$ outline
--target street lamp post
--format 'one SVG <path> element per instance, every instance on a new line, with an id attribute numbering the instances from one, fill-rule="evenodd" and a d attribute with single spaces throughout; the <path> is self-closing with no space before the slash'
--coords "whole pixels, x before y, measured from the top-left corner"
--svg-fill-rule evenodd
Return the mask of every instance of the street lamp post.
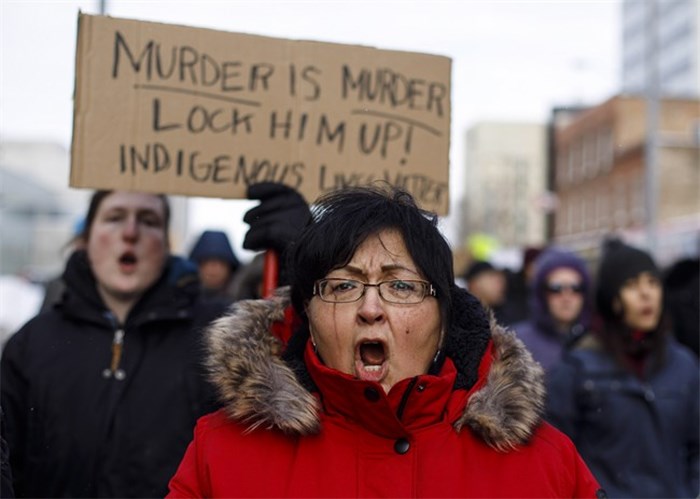
<path id="1" fill-rule="evenodd" d="M 657 190 L 658 146 L 659 111 L 660 105 L 659 100 L 658 49 L 657 0 L 647 0 L 646 23 L 647 27 L 646 40 L 646 133 L 644 172 L 645 176 L 645 215 L 648 247 L 650 252 L 655 255 L 657 251 Z"/>

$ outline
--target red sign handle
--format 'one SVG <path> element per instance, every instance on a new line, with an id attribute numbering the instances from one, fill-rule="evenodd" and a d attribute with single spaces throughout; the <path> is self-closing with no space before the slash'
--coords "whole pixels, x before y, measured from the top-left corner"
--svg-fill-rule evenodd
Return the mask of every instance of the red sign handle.
<path id="1" fill-rule="evenodd" d="M 271 297 L 278 284 L 279 264 L 278 256 L 275 250 L 267 249 L 264 256 L 263 279 L 263 297 L 267 298 Z"/>

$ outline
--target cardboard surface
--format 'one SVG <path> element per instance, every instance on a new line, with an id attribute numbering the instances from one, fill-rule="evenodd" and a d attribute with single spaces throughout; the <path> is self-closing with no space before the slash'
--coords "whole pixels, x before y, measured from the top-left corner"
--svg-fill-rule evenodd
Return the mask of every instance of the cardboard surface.
<path id="1" fill-rule="evenodd" d="M 280 39 L 189 27 L 81 14 L 79 18 L 71 173 L 70 186 L 77 187 L 137 190 L 170 194 L 244 199 L 247 184 L 265 181 L 280 181 L 298 189 L 311 202 L 319 195 L 339 187 L 386 180 L 411 192 L 423 208 L 445 215 L 449 209 L 450 59 L 446 57 L 338 44 Z"/>

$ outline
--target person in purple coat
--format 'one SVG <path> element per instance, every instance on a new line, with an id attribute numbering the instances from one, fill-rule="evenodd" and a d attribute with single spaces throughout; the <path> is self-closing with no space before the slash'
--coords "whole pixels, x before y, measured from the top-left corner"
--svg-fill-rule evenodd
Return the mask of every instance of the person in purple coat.
<path id="1" fill-rule="evenodd" d="M 515 324 L 513 328 L 537 361 L 547 371 L 561 359 L 562 354 L 572 346 L 589 329 L 592 306 L 592 301 L 589 294 L 591 279 L 584 260 L 571 251 L 563 248 L 551 247 L 542 252 L 534 262 L 534 276 L 531 282 L 530 293 L 530 319 Z"/>

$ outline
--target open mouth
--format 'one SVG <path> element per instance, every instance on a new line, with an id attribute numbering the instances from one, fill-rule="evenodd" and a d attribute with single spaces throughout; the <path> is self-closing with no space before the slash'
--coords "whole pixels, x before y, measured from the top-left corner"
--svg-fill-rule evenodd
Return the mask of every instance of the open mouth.
<path id="1" fill-rule="evenodd" d="M 128 251 L 122 254 L 119 259 L 119 264 L 123 270 L 128 270 L 133 269 L 137 263 L 137 259 L 134 253 Z"/>
<path id="2" fill-rule="evenodd" d="M 357 348 L 355 367 L 358 378 L 370 381 L 379 381 L 384 378 L 388 368 L 386 361 L 387 357 L 386 347 L 382 342 L 376 341 L 362 341 Z"/>
<path id="3" fill-rule="evenodd" d="M 384 348 L 382 344 L 378 342 L 365 342 L 360 345 L 360 357 L 363 363 L 369 368 L 373 368 L 380 367 L 383 362 L 384 362 L 385 358 Z"/>

